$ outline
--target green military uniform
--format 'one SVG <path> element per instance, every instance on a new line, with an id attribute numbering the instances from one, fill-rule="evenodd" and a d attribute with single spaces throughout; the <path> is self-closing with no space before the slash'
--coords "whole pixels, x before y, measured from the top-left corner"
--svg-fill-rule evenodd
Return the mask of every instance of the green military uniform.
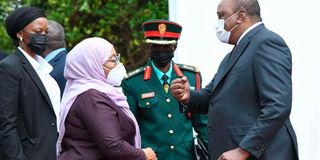
<path id="1" fill-rule="evenodd" d="M 142 148 L 151 147 L 156 153 L 159 160 L 195 160 L 195 157 L 193 145 L 194 144 L 192 126 L 199 135 L 202 140 L 207 144 L 207 115 L 201 115 L 193 114 L 189 116 L 185 113 L 181 113 L 179 110 L 179 104 L 173 97 L 170 91 L 166 93 L 161 83 L 154 70 L 153 65 L 151 65 L 151 61 L 149 61 L 146 66 L 142 67 L 127 74 L 127 78 L 123 81 L 122 86 L 124 93 L 127 97 L 127 100 L 133 113 L 138 121 L 140 128 L 142 144 Z M 187 77 L 189 81 L 191 90 L 196 88 L 196 78 L 199 82 L 201 87 L 201 78 L 200 74 L 195 67 L 177 64 L 177 65 L 183 75 Z M 172 71 L 171 80 L 178 78 L 176 70 Z"/>

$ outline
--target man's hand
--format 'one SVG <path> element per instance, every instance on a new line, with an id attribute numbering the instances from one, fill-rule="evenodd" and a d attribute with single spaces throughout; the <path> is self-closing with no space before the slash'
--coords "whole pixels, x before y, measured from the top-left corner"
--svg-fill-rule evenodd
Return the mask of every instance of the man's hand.
<path id="1" fill-rule="evenodd" d="M 185 104 L 187 104 L 189 101 L 190 96 L 190 92 L 189 81 L 188 83 L 187 77 L 183 76 L 185 77 L 174 79 L 171 83 L 170 89 L 172 94 L 175 99 Z"/>
<path id="2" fill-rule="evenodd" d="M 218 159 L 219 160 L 246 160 L 250 155 L 250 153 L 246 151 L 239 147 L 238 148 L 231 150 L 228 151 L 223 153 Z"/>

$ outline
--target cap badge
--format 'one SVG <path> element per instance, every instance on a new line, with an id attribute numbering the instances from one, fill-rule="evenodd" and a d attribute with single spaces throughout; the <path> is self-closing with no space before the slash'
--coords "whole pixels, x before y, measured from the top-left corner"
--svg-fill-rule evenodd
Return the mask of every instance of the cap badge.
<path id="1" fill-rule="evenodd" d="M 158 25 L 158 29 L 160 33 L 160 35 L 164 35 L 166 31 L 166 25 L 162 23 Z"/>

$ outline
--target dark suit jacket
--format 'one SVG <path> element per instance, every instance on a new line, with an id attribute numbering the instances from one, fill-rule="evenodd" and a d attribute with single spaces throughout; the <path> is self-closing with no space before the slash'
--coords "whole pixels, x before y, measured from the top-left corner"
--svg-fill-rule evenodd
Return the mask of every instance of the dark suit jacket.
<path id="1" fill-rule="evenodd" d="M 140 149 L 135 148 L 133 145 L 135 134 L 135 127 L 134 123 L 117 105 L 113 103 L 107 95 L 95 90 L 88 90 L 77 97 L 71 107 L 65 122 L 65 134 L 62 143 L 62 151 L 59 160 L 74 160 L 78 159 L 89 160 L 145 160 L 146 158 L 144 152 Z"/>
<path id="2" fill-rule="evenodd" d="M 271 160 L 298 159 L 296 136 L 289 119 L 291 108 L 292 94 L 291 71 L 291 54 L 289 48 L 280 36 L 267 29 L 266 29 L 262 23 L 246 34 L 236 47 L 232 54 L 228 54 L 221 63 L 217 72 L 213 80 L 200 93 L 192 92 L 189 106 L 192 106 L 191 111 L 204 111 L 209 109 L 208 118 L 208 128 L 209 148 L 211 160 L 215 160 L 224 152 L 239 147 L 239 146 L 248 151 L 252 154 L 251 159 Z"/>
<path id="3" fill-rule="evenodd" d="M 64 77 L 64 69 L 66 60 L 67 52 L 68 51 L 64 50 L 57 54 L 53 59 L 49 61 L 49 63 L 53 68 L 52 72 L 50 74 L 56 81 L 58 83 L 60 90 L 61 96 L 61 98 L 65 87 L 66 81 L 66 79 Z"/>
<path id="4" fill-rule="evenodd" d="M 7 56 L 1 49 L 0 52 L 0 61 L 6 57 Z"/>
<path id="5" fill-rule="evenodd" d="M 56 117 L 51 102 L 43 84 L 36 72 L 23 54 L 18 50 L 13 54 L 7 56 L 4 60 L 0 62 L 0 144 L 0 160 L 6 160 L 17 159 L 22 160 L 26 159 L 31 160 L 55 160 L 56 151 L 55 146 L 57 138 Z"/>

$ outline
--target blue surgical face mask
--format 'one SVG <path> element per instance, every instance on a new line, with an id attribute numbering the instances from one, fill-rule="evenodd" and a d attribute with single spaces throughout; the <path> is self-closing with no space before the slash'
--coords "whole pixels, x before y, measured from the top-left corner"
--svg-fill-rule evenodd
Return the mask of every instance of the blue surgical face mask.
<path id="1" fill-rule="evenodd" d="M 225 22 L 231 18 L 235 15 L 239 13 L 237 12 L 235 13 L 225 20 L 224 19 L 220 19 L 217 21 L 216 30 L 216 34 L 219 40 L 224 43 L 229 43 L 231 32 L 240 24 L 235 25 L 231 30 L 227 31 L 224 28 Z"/>

